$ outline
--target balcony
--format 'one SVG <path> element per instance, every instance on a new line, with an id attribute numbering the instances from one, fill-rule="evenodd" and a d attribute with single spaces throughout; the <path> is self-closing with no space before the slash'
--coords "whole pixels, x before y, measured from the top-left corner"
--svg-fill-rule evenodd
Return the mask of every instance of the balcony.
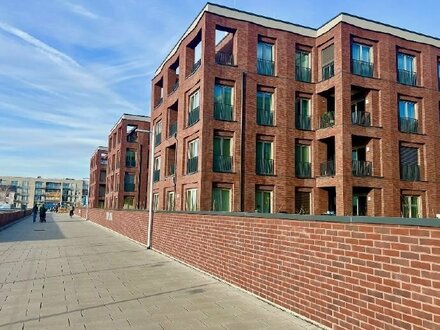
<path id="1" fill-rule="evenodd" d="M 194 63 L 191 69 L 191 71 L 190 75 L 194 74 L 199 68 L 201 65 L 201 59 L 198 60 L 198 61 Z"/>
<path id="2" fill-rule="evenodd" d="M 334 176 L 335 174 L 335 162 L 334 160 L 330 160 L 328 161 L 320 164 L 320 175 L 323 176 Z"/>
<path id="3" fill-rule="evenodd" d="M 416 86 L 417 81 L 417 77 L 416 72 L 404 70 L 402 69 L 398 69 L 398 81 L 399 83 L 412 86 Z"/>
<path id="4" fill-rule="evenodd" d="M 295 173 L 297 177 L 302 178 L 311 178 L 311 163 L 309 162 L 296 162 L 295 165 Z"/>
<path id="5" fill-rule="evenodd" d="M 200 107 L 197 107 L 188 112 L 188 127 L 193 125 L 199 121 Z"/>
<path id="6" fill-rule="evenodd" d="M 414 181 L 420 181 L 420 166 L 418 165 L 412 164 L 400 164 L 401 178 L 401 180 Z"/>
<path id="7" fill-rule="evenodd" d="M 420 133 L 419 127 L 419 123 L 417 119 L 406 117 L 399 117 L 399 129 L 401 132 L 410 133 Z"/>
<path id="8" fill-rule="evenodd" d="M 273 76 L 274 74 L 274 61 L 270 60 L 260 59 L 261 58 L 257 59 L 257 73 L 262 75 Z"/>
<path id="9" fill-rule="evenodd" d="M 198 170 L 198 156 L 194 156 L 196 157 L 190 158 L 187 161 L 187 174 L 191 174 L 197 172 Z"/>
<path id="10" fill-rule="evenodd" d="M 296 80 L 299 81 L 311 83 L 311 68 L 299 66 L 296 66 Z"/>
<path id="11" fill-rule="evenodd" d="M 173 163 L 169 165 L 169 175 L 175 175 L 176 169 L 176 165 L 177 164 Z"/>
<path id="12" fill-rule="evenodd" d="M 135 190 L 135 184 L 133 183 L 124 183 L 124 191 L 127 192 L 134 192 Z"/>
<path id="13" fill-rule="evenodd" d="M 160 170 L 153 170 L 153 182 L 156 182 L 160 180 Z"/>
<path id="14" fill-rule="evenodd" d="M 321 115 L 319 124 L 319 128 L 321 129 L 331 127 L 333 127 L 335 123 L 334 111 L 329 111 L 331 112 L 326 112 Z"/>
<path id="15" fill-rule="evenodd" d="M 231 121 L 232 121 L 233 106 L 232 105 L 223 103 L 215 102 L 214 105 L 214 117 L 216 120 Z"/>
<path id="16" fill-rule="evenodd" d="M 177 81 L 172 85 L 171 89 L 171 93 L 175 92 L 178 88 L 179 86 L 179 80 L 175 80 Z"/>
<path id="17" fill-rule="evenodd" d="M 356 160 L 352 160 L 352 172 L 353 176 L 360 177 L 372 176 L 372 163 L 368 161 Z"/>
<path id="18" fill-rule="evenodd" d="M 260 175 L 273 175 L 274 173 L 274 160 L 272 159 L 257 159 L 256 164 L 256 173 Z"/>
<path id="19" fill-rule="evenodd" d="M 168 137 L 174 137 L 177 133 L 177 122 L 170 124 L 168 132 Z"/>
<path id="20" fill-rule="evenodd" d="M 233 54 L 219 51 L 215 53 L 215 62 L 218 64 L 222 65 L 226 65 L 233 66 L 234 64 Z"/>
<path id="21" fill-rule="evenodd" d="M 155 106 L 156 107 L 160 106 L 163 102 L 163 97 L 160 97 L 157 102 Z"/>
<path id="22" fill-rule="evenodd" d="M 156 133 L 155 136 L 154 141 L 154 145 L 156 146 L 160 145 L 161 141 L 161 133 Z"/>
<path id="23" fill-rule="evenodd" d="M 298 116 L 296 119 L 296 128 L 302 130 L 311 130 L 311 116 Z"/>
<path id="24" fill-rule="evenodd" d="M 371 126 L 371 115 L 369 112 L 361 111 L 353 111 L 351 114 L 352 119 L 352 123 L 353 125 L 357 125 L 367 127 Z"/>
<path id="25" fill-rule="evenodd" d="M 216 155 L 214 155 L 213 164 L 213 171 L 216 172 L 232 172 L 232 157 L 230 156 Z"/>
<path id="26" fill-rule="evenodd" d="M 322 67 L 322 80 L 326 80 L 334 76 L 334 62 L 332 62 Z"/>
<path id="27" fill-rule="evenodd" d="M 126 158 L 126 161 L 125 166 L 131 168 L 137 167 L 136 166 L 136 161 L 135 159 L 130 157 L 131 158 Z"/>
<path id="28" fill-rule="evenodd" d="M 357 60 L 352 59 L 352 73 L 358 75 L 366 77 L 373 77 L 374 67 L 373 63 L 365 61 Z"/>
<path id="29" fill-rule="evenodd" d="M 257 109 L 257 123 L 258 125 L 267 126 L 273 126 L 273 111 L 267 111 L 259 109 Z"/>

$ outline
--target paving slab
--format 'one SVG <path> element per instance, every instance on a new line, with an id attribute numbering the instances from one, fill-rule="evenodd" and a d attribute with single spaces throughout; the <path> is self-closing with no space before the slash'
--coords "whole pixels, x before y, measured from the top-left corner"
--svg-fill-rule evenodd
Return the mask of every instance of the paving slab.
<path id="1" fill-rule="evenodd" d="M 39 329 L 84 329 L 254 329 L 319 329 L 318 327 L 277 308 L 250 295 L 145 247 L 78 217 L 71 218 L 64 214 L 48 213 L 47 223 L 32 223 L 31 216 L 0 232 L 0 329 L 18 329 L 22 330 Z"/>

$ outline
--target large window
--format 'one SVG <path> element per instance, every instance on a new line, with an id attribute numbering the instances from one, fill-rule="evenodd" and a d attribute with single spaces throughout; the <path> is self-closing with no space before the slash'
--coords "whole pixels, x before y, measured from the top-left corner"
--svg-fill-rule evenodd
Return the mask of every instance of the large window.
<path id="1" fill-rule="evenodd" d="M 296 112 L 295 125 L 297 129 L 306 130 L 311 130 L 311 125 L 310 104 L 310 99 L 302 98 L 297 98 L 296 103 Z"/>
<path id="2" fill-rule="evenodd" d="M 417 218 L 421 217 L 420 210 L 421 210 L 420 203 L 420 196 L 402 196 L 401 205 L 401 209 L 402 217 L 409 218 Z"/>
<path id="3" fill-rule="evenodd" d="M 162 121 L 158 121 L 155 126 L 154 131 L 155 135 L 154 142 L 155 146 L 157 146 L 161 143 L 162 125 Z"/>
<path id="4" fill-rule="evenodd" d="M 198 89 L 196 92 L 191 95 L 189 100 L 188 121 L 188 126 L 192 126 L 193 125 L 197 122 L 199 121 L 200 109 L 200 93 Z"/>
<path id="5" fill-rule="evenodd" d="M 398 82 L 407 85 L 411 85 L 415 86 L 417 82 L 416 68 L 415 57 L 411 55 L 400 53 L 399 52 L 397 56 L 398 72 Z"/>
<path id="6" fill-rule="evenodd" d="M 310 192 L 306 191 L 303 191 L 297 188 L 295 192 L 295 213 L 302 214 L 310 214 L 311 204 L 311 196 Z"/>
<path id="7" fill-rule="evenodd" d="M 274 45 L 266 42 L 259 41 L 257 47 L 257 71 L 259 74 L 266 75 L 274 75 Z"/>
<path id="8" fill-rule="evenodd" d="M 412 133 L 419 133 L 419 124 L 416 103 L 414 102 L 403 100 L 399 100 L 399 130 L 403 132 Z"/>
<path id="9" fill-rule="evenodd" d="M 198 154 L 199 150 L 198 149 L 199 143 L 199 139 L 194 139 L 196 140 L 193 140 L 188 143 L 187 156 L 187 174 L 190 174 L 198 171 Z"/>
<path id="10" fill-rule="evenodd" d="M 262 190 L 258 189 L 256 190 L 255 199 L 255 210 L 256 212 L 265 213 L 272 213 L 273 211 L 273 192 L 268 190 Z"/>
<path id="11" fill-rule="evenodd" d="M 124 191 L 127 192 L 134 192 L 135 190 L 135 178 L 134 174 L 126 173 L 125 172 L 124 181 Z"/>
<path id="12" fill-rule="evenodd" d="M 273 99 L 273 93 L 268 92 L 258 91 L 257 94 L 257 125 L 272 126 L 274 123 Z"/>
<path id="13" fill-rule="evenodd" d="M 222 120 L 231 121 L 233 118 L 233 87 L 217 84 L 216 83 L 214 93 L 214 118 L 218 120 Z"/>
<path id="14" fill-rule="evenodd" d="M 131 167 L 129 168 L 136 167 L 136 154 L 135 150 L 131 149 L 127 149 L 126 152 L 126 167 Z"/>
<path id="15" fill-rule="evenodd" d="M 231 189 L 223 188 L 213 188 L 212 195 L 212 210 L 215 211 L 227 211 L 227 212 L 231 211 Z"/>
<path id="16" fill-rule="evenodd" d="M 197 199 L 197 189 L 187 189 L 185 195 L 185 210 L 190 211 L 196 211 L 198 210 Z"/>
<path id="17" fill-rule="evenodd" d="M 302 51 L 297 49 L 296 54 L 296 80 L 306 82 L 311 82 L 311 69 L 310 52 Z"/>
<path id="18" fill-rule="evenodd" d="M 334 76 L 334 45 L 330 45 L 321 51 L 322 76 L 322 80 L 326 80 Z"/>
<path id="19" fill-rule="evenodd" d="M 311 173 L 310 150 L 310 145 L 298 144 L 296 145 L 295 154 L 295 168 L 296 176 L 298 177 L 305 178 L 309 178 L 311 177 Z"/>
<path id="20" fill-rule="evenodd" d="M 153 195 L 152 202 L 153 206 L 152 204 L 152 209 L 153 211 L 157 211 L 158 209 L 159 199 L 159 195 L 158 193 L 154 193 Z"/>
<path id="21" fill-rule="evenodd" d="M 214 139 L 213 162 L 213 170 L 216 172 L 232 172 L 232 137 L 215 136 Z"/>
<path id="22" fill-rule="evenodd" d="M 357 43 L 352 43 L 352 73 L 358 75 L 369 77 L 373 77 L 373 65 L 372 48 L 373 47 Z"/>
<path id="23" fill-rule="evenodd" d="M 153 171 L 153 182 L 156 182 L 160 180 L 160 170 L 161 166 L 160 157 L 156 157 L 154 158 Z"/>
<path id="24" fill-rule="evenodd" d="M 175 209 L 175 195 L 174 191 L 171 191 L 167 193 L 167 197 L 166 210 L 169 211 L 174 211 Z"/>
<path id="25" fill-rule="evenodd" d="M 134 207 L 134 197 L 130 196 L 124 196 L 123 203 L 123 209 L 133 209 Z"/>
<path id="26" fill-rule="evenodd" d="M 272 147 L 273 142 L 267 141 L 257 141 L 256 150 L 256 173 L 262 175 L 274 175 L 274 165 Z"/>
<path id="27" fill-rule="evenodd" d="M 400 161 L 401 179 L 409 181 L 420 181 L 420 170 L 419 161 L 418 148 L 402 146 L 400 146 Z"/>

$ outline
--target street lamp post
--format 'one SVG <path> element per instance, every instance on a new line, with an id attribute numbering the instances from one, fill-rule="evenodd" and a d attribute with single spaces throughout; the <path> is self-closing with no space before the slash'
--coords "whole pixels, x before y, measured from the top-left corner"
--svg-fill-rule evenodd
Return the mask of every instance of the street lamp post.
<path id="1" fill-rule="evenodd" d="M 87 180 L 89 181 L 88 186 L 86 200 L 86 213 L 85 220 L 88 220 L 89 203 L 90 201 L 90 182 L 91 182 L 90 178 L 83 178 L 83 180 Z"/>
<path id="2" fill-rule="evenodd" d="M 154 150 L 153 139 L 154 125 L 151 130 L 137 129 L 135 130 L 138 132 L 143 133 L 147 133 L 150 135 L 149 140 L 150 150 L 151 150 L 148 163 L 150 172 L 150 176 L 148 184 L 148 196 L 149 200 L 148 215 L 147 240 L 147 249 L 151 248 L 151 238 L 152 222 L 153 214 L 152 210 L 153 202 L 152 198 L 153 192 L 153 168 L 152 163 L 153 165 Z M 140 190 L 140 185 L 139 188 Z"/>

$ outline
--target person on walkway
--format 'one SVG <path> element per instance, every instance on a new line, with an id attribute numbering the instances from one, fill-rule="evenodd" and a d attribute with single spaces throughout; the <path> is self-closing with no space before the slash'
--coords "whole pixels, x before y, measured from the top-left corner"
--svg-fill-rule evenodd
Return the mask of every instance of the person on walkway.
<path id="1" fill-rule="evenodd" d="M 69 212 L 70 217 L 72 218 L 74 213 L 74 209 L 75 209 L 73 205 L 72 206 Z"/>
<path id="2" fill-rule="evenodd" d="M 36 222 L 36 218 L 38 213 L 38 208 L 37 204 L 35 204 L 32 210 L 33 220 L 33 222 Z"/>
<path id="3" fill-rule="evenodd" d="M 43 203 L 42 206 L 41 206 L 39 211 L 40 213 L 40 222 L 46 222 L 46 211 L 47 211 Z"/>

